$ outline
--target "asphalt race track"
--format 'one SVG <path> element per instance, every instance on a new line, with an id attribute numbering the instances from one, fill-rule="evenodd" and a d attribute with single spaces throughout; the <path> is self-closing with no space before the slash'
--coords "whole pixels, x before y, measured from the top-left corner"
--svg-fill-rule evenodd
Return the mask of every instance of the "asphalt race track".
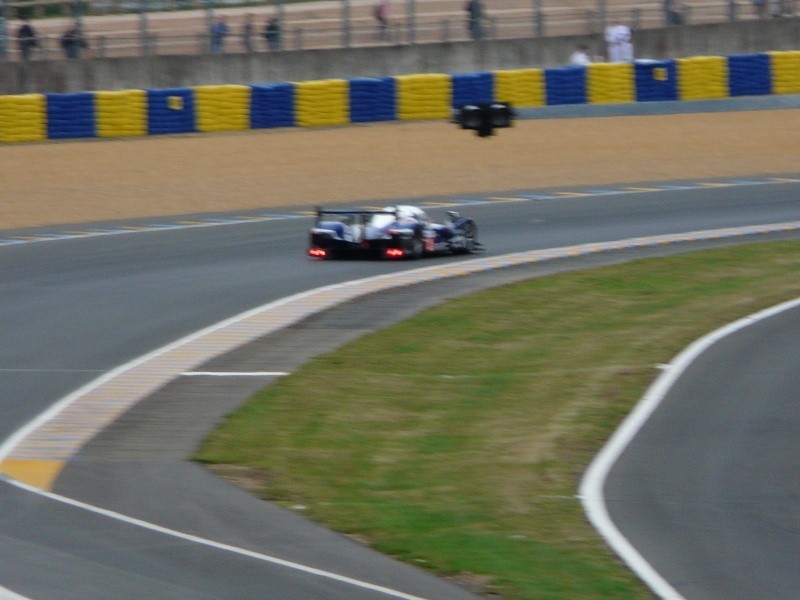
<path id="1" fill-rule="evenodd" d="M 62 473 L 54 492 L 146 523 L 123 520 L 0 481 L 0 585 L 34 600 L 174 598 L 287 599 L 466 598 L 475 597 L 457 586 L 369 551 L 358 543 L 309 524 L 296 514 L 256 500 L 183 460 L 206 427 L 253 390 L 270 382 L 266 376 L 238 383 L 204 381 L 199 393 L 194 376 L 147 400 L 90 443 Z M 286 218 L 198 228 L 154 229 L 123 235 L 102 235 L 0 246 L 0 316 L 3 330 L 0 362 L 0 440 L 4 440 L 65 395 L 119 365 L 252 307 L 320 286 L 461 259 L 447 257 L 410 262 L 314 262 L 304 257 L 309 218 L 290 218 Z M 701 451 L 682 436 L 680 453 L 663 476 L 650 468 L 642 479 L 642 461 L 624 458 L 608 482 L 614 515 L 625 519 L 625 532 L 687 598 L 789 598 L 797 588 L 797 486 L 777 473 L 797 473 L 797 407 L 790 402 L 797 385 L 797 312 L 763 334 L 759 326 L 731 340 L 740 345 L 700 361 L 638 442 L 647 447 L 651 434 L 659 445 L 707 425 L 717 433 L 699 435 Z M 480 225 L 487 256 L 588 243 L 700 230 L 800 221 L 799 180 L 791 176 L 735 182 L 680 182 L 660 187 L 631 185 L 557 197 L 547 189 L 454 199 Z M 357 319 L 341 308 L 298 328 L 300 342 L 287 336 L 220 359 L 214 368 L 231 370 L 237 361 L 273 359 L 276 371 L 290 370 L 299 360 L 389 321 L 387 305 L 398 319 L 432 302 L 507 279 L 741 241 L 737 238 L 629 249 L 493 273 L 414 286 L 430 290 L 430 300 L 414 289 L 419 304 L 394 303 L 387 292 L 365 301 Z M 767 593 L 741 595 L 742 560 L 749 569 L 760 569 L 760 585 L 775 584 Z M 784 552 L 779 562 L 759 553 L 758 545 Z M 734 416 L 713 399 L 724 398 L 741 411 Z M 752 370 L 742 368 L 741 357 L 757 357 Z M 673 549 L 664 549 L 664 530 L 675 540 Z M 708 395 L 699 411 L 696 400 L 699 390 Z M 637 447 L 632 456 L 645 457 L 650 450 Z M 775 386 L 769 399 L 760 390 Z M 430 209 L 435 218 L 445 209 Z"/>
<path id="2" fill-rule="evenodd" d="M 799 486 L 796 475 L 800 466 L 800 406 L 797 399 L 800 386 L 800 306 L 738 330 L 708 348 L 679 379 L 613 467 L 605 487 L 605 499 L 612 518 L 626 537 L 683 597 L 713 600 L 743 600 L 755 598 L 794 599 L 800 586 L 800 546 L 797 541 L 800 528 Z"/>

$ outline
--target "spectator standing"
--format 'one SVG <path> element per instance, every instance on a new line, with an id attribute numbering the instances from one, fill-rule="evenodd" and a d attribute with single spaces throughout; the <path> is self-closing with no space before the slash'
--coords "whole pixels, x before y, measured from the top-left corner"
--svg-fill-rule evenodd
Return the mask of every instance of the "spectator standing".
<path id="1" fill-rule="evenodd" d="M 620 20 L 616 19 L 605 29 L 605 41 L 607 41 L 609 62 L 616 63 L 633 61 L 633 47 L 631 41 L 631 31 L 629 27 L 623 24 Z"/>
<path id="2" fill-rule="evenodd" d="M 27 61 L 32 57 L 33 50 L 39 46 L 36 31 L 30 23 L 29 19 L 25 18 L 17 33 L 17 39 L 22 59 L 22 60 Z"/>
<path id="3" fill-rule="evenodd" d="M 246 13 L 242 29 L 242 41 L 244 49 L 246 52 L 250 53 L 254 51 L 253 40 L 254 27 L 253 20 L 253 13 Z"/>
<path id="4" fill-rule="evenodd" d="M 478 40 L 482 39 L 482 31 L 483 9 L 481 0 L 468 0 L 465 6 L 465 10 L 467 14 L 467 25 L 470 35 L 473 40 Z"/>
<path id="5" fill-rule="evenodd" d="M 273 16 L 268 20 L 264 30 L 264 35 L 269 51 L 277 51 L 281 49 L 281 27 L 280 22 L 277 16 Z"/>
<path id="6" fill-rule="evenodd" d="M 569 64 L 575 66 L 585 66 L 591 63 L 591 58 L 588 52 L 588 46 L 584 45 L 580 45 L 572 54 L 569 61 Z"/>
<path id="7" fill-rule="evenodd" d="M 375 6 L 374 13 L 375 18 L 378 23 L 377 39 L 380 41 L 386 41 L 388 38 L 389 22 L 391 15 L 391 0 L 380 0 L 378 4 Z"/>
<path id="8" fill-rule="evenodd" d="M 224 16 L 220 16 L 216 22 L 212 24 L 210 31 L 211 52 L 215 54 L 220 54 L 224 52 L 225 43 L 225 39 L 229 33 L 229 29 Z"/>
<path id="9" fill-rule="evenodd" d="M 68 28 L 62 36 L 60 42 L 66 57 L 70 59 L 76 59 L 81 57 L 82 50 L 88 48 L 88 44 L 78 23 L 75 23 Z"/>
<path id="10" fill-rule="evenodd" d="M 684 25 L 684 6 L 681 0 L 664 0 L 665 23 L 669 26 Z"/>

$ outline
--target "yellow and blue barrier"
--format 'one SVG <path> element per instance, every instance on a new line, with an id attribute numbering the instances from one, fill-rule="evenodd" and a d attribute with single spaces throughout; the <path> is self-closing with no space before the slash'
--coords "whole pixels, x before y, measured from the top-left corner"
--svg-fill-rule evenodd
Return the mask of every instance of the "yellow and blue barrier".
<path id="1" fill-rule="evenodd" d="M 348 90 L 348 82 L 340 79 L 331 79 L 327 80 L 301 82 L 295 85 L 295 112 L 297 125 L 306 127 L 343 125 L 349 123 L 350 108 Z"/>
<path id="2" fill-rule="evenodd" d="M 45 94 L 47 131 L 47 139 L 61 139 L 95 137 L 96 133 L 95 94 L 90 92 L 81 93 L 55 94 Z"/>
<path id="3" fill-rule="evenodd" d="M 385 77 L 383 78 L 358 78 L 349 81 L 349 89 L 350 121 L 354 123 L 374 122 L 395 120 L 397 113 L 397 103 L 396 99 L 397 89 L 395 77 Z"/>
<path id="4" fill-rule="evenodd" d="M 295 85 L 288 83 L 275 83 L 271 84 L 253 85 L 251 93 L 250 124 L 252 129 L 265 128 L 290 127 L 297 125 L 295 113 Z"/>
<path id="5" fill-rule="evenodd" d="M 786 52 L 774 52 L 768 53 L 770 60 L 770 69 L 772 89 L 772 94 L 796 94 L 800 93 L 800 51 L 790 51 Z"/>
<path id="6" fill-rule="evenodd" d="M 489 103 L 495 100 L 495 93 L 494 74 L 490 72 L 482 72 L 480 73 L 460 74 L 452 75 L 452 106 L 457 107 L 472 103 Z"/>
<path id="7" fill-rule="evenodd" d="M 620 103 L 636 102 L 634 67 L 634 63 L 595 63 L 586 67 L 586 81 L 587 101 L 593 104 Z"/>
<path id="8" fill-rule="evenodd" d="M 728 56 L 728 81 L 730 96 L 743 96 L 766 95 L 772 93 L 770 65 L 770 56 L 765 54 Z"/>
<path id="9" fill-rule="evenodd" d="M 493 73 L 495 101 L 508 103 L 515 107 L 531 107 L 542 106 L 546 105 L 544 69 L 521 69 L 517 70 L 501 70 Z"/>
<path id="10" fill-rule="evenodd" d="M 95 106 L 96 132 L 99 137 L 117 137 L 140 136 L 147 134 L 147 107 L 146 92 L 142 90 L 129 90 L 125 91 L 104 91 L 95 93 Z"/>
<path id="11" fill-rule="evenodd" d="M 396 119 L 403 120 L 443 119 L 451 116 L 452 98 L 452 76 L 441 74 L 421 74 L 419 75 L 405 75 L 396 77 L 397 85 L 396 91 L 397 101 Z"/>
<path id="12" fill-rule="evenodd" d="M 728 64 L 725 57 L 709 56 L 694 57 L 678 59 L 678 75 L 677 79 L 679 99 L 685 100 L 723 99 L 730 96 L 729 90 Z"/>
<path id="13" fill-rule="evenodd" d="M 193 90 L 186 88 L 172 88 L 174 89 L 147 90 L 147 107 L 148 131 L 149 135 L 188 133 L 196 131 L 195 108 L 195 103 Z"/>
<path id="14" fill-rule="evenodd" d="M 586 82 L 587 67 L 562 67 L 564 68 L 545 69 L 546 105 L 582 104 L 587 102 Z"/>
<path id="15" fill-rule="evenodd" d="M 47 139 L 47 109 L 44 95 L 28 94 L 13 96 L 0 96 L 0 142 L 24 142 L 39 141 Z"/>
<path id="16" fill-rule="evenodd" d="M 676 61 L 668 61 L 639 61 L 634 64 L 634 82 L 636 93 L 637 102 L 658 101 L 671 101 L 678 100 Z"/>
<path id="17" fill-rule="evenodd" d="M 0 96 L 0 143 L 93 137 L 118 137 L 300 126 L 311 127 L 371 122 L 449 118 L 452 108 L 471 103 L 506 102 L 518 107 L 591 103 L 596 104 L 708 99 L 775 94 L 800 94 L 800 51 L 724 56 L 702 56 L 669 60 L 618 64 L 600 63 L 579 67 L 507 70 L 462 74 L 429 74 L 248 85 L 219 85 L 169 89 Z"/>

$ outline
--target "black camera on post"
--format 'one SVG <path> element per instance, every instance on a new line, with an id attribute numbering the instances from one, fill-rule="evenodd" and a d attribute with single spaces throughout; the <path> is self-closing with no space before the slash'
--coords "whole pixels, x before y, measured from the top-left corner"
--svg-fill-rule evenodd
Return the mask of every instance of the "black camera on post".
<path id="1" fill-rule="evenodd" d="M 513 126 L 514 112 L 512 107 L 509 103 L 497 102 L 490 103 L 477 103 L 464 105 L 454 111 L 453 122 L 460 125 L 462 129 L 472 130 L 476 131 L 479 137 L 486 137 L 494 135 L 494 130 L 500 128 L 507 128 Z"/>

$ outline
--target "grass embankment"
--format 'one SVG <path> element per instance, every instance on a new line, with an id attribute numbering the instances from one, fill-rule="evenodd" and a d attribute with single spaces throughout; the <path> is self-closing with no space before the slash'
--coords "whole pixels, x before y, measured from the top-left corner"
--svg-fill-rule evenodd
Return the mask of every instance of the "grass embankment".
<path id="1" fill-rule="evenodd" d="M 211 436 L 196 458 L 207 463 L 244 465 L 259 484 L 257 494 L 284 505 L 305 505 L 308 515 L 332 528 L 358 536 L 380 550 L 440 572 L 490 575 L 490 589 L 507 598 L 555 599 L 650 598 L 650 593 L 617 561 L 585 519 L 575 491 L 585 467 L 658 373 L 656 366 L 711 329 L 783 300 L 800 296 L 800 242 L 741 246 L 536 279 L 454 300 L 391 328 L 367 336 L 328 356 L 321 357 L 254 398 Z"/>

